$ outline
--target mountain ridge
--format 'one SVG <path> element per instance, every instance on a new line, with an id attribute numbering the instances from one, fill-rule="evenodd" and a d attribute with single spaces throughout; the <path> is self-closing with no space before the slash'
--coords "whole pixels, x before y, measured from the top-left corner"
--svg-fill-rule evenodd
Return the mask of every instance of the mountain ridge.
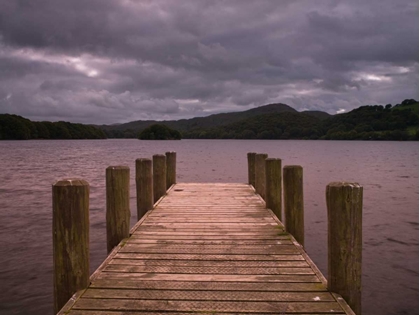
<path id="1" fill-rule="evenodd" d="M 393 105 L 365 105 L 346 113 L 333 115 L 320 111 L 307 111 L 299 112 L 286 104 L 278 103 L 270 104 L 240 112 L 222 113 L 201 117 L 169 121 L 138 121 L 120 125 L 113 128 L 103 128 L 108 138 L 136 138 L 141 130 L 154 124 L 161 124 L 181 132 L 183 138 L 200 139 L 303 139 L 344 140 L 418 140 L 418 102 L 414 100 L 404 100 L 401 104 Z"/>
<path id="2" fill-rule="evenodd" d="M 225 112 L 202 117 L 195 117 L 187 119 L 171 120 L 158 121 L 154 120 L 138 120 L 120 124 L 106 125 L 97 125 L 110 136 L 113 130 L 117 133 L 119 131 L 123 132 L 129 130 L 131 130 L 136 133 L 154 124 L 162 124 L 178 130 L 182 132 L 189 131 L 199 128 L 211 128 L 225 125 L 239 121 L 243 119 L 265 114 L 270 114 L 286 112 L 303 113 L 301 114 L 310 115 L 322 119 L 330 117 L 331 115 L 325 112 L 319 111 L 308 111 L 298 112 L 297 110 L 286 104 L 280 103 L 271 103 L 243 111 L 233 112 Z"/>

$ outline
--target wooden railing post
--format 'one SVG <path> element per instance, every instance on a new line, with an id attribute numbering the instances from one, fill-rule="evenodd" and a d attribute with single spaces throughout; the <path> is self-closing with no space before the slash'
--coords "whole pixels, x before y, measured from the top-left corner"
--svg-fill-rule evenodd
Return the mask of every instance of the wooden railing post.
<path id="1" fill-rule="evenodd" d="M 153 209 L 153 184 L 152 163 L 152 159 L 141 158 L 136 160 L 136 184 L 137 206 L 137 219 L 140 220 L 147 211 Z"/>
<path id="2" fill-rule="evenodd" d="M 166 192 L 166 156 L 157 154 L 158 155 L 153 155 L 153 185 L 154 203 L 156 203 Z"/>
<path id="3" fill-rule="evenodd" d="M 166 157 L 166 189 L 169 189 L 172 185 L 176 183 L 176 152 L 167 152 L 165 153 Z"/>
<path id="4" fill-rule="evenodd" d="M 266 182 L 265 165 L 265 159 L 269 156 L 266 154 L 256 154 L 255 157 L 255 189 L 258 194 L 265 200 L 265 186 Z"/>
<path id="5" fill-rule="evenodd" d="M 248 184 L 252 185 L 255 189 L 255 159 L 256 153 L 251 152 L 253 153 L 247 153 L 248 167 Z"/>
<path id="6" fill-rule="evenodd" d="M 86 181 L 78 179 L 57 181 L 52 187 L 53 201 L 53 251 L 54 279 L 54 311 L 56 314 L 77 291 L 86 288 L 89 284 L 89 185 Z"/>
<path id="7" fill-rule="evenodd" d="M 282 163 L 281 159 L 267 158 L 265 161 L 266 183 L 266 207 L 272 210 L 279 220 L 283 219 L 282 218 Z"/>
<path id="8" fill-rule="evenodd" d="M 328 289 L 339 294 L 345 299 L 356 315 L 361 315 L 361 287 L 362 253 L 362 216 L 363 194 L 363 187 L 356 183 L 338 182 L 333 182 L 328 185 L 326 189 L 326 195 L 328 214 Z"/>
<path id="9" fill-rule="evenodd" d="M 295 165 L 290 165 L 283 168 L 284 201 L 285 223 L 286 230 L 293 235 L 296 240 L 304 247 L 304 212 L 303 189 L 303 170 L 301 166 Z"/>
<path id="10" fill-rule="evenodd" d="M 128 166 L 109 166 L 106 170 L 106 219 L 107 241 L 107 252 L 110 253 L 114 247 L 118 245 L 122 239 L 129 237 L 130 223 L 130 213 L 129 200 L 130 202 L 129 192 L 130 170 Z"/>

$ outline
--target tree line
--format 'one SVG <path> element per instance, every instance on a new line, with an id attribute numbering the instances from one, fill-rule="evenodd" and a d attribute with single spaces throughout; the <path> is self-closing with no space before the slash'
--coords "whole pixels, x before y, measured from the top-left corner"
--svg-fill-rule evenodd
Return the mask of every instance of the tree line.
<path id="1" fill-rule="evenodd" d="M 196 119 L 188 120 L 158 122 L 160 126 L 156 126 L 156 121 L 143 122 L 144 126 L 141 130 L 131 129 L 122 130 L 112 126 L 104 126 L 100 127 L 66 122 L 33 122 L 20 116 L 5 114 L 0 115 L 0 140 L 53 139 L 94 139 L 117 138 L 164 139 L 178 139 L 182 138 L 197 139 L 286 139 L 339 140 L 413 140 L 418 141 L 419 103 L 412 99 L 408 99 L 397 105 L 370 105 L 362 106 L 347 113 L 332 115 L 315 115 L 307 113 L 288 110 L 280 112 L 263 113 L 264 105 L 251 118 L 247 112 L 247 117 L 236 121 L 228 117 L 229 113 L 216 116 L 225 117 L 225 121 L 234 121 L 222 125 L 211 116 L 199 118 L 201 125 Z M 272 109 L 270 104 L 264 107 Z"/>
<path id="2" fill-rule="evenodd" d="M 303 112 L 291 111 L 275 112 L 263 114 L 259 114 L 222 125 L 218 124 L 211 125 L 211 117 L 203 124 L 186 124 L 186 120 L 176 121 L 165 121 L 159 123 L 180 131 L 182 138 L 193 139 L 295 139 L 328 140 L 411 140 L 418 141 L 419 137 L 418 131 L 419 103 L 412 99 L 408 99 L 397 105 L 370 105 L 362 106 L 347 113 L 332 115 L 314 115 Z M 132 129 L 113 129 L 108 127 L 104 131 L 109 138 L 138 138 L 139 134 L 144 128 L 140 130 Z"/>
<path id="3" fill-rule="evenodd" d="M 414 101 L 410 103 L 393 107 L 389 105 L 385 106 L 379 105 L 363 106 L 344 114 L 338 114 L 325 119 L 321 119 L 301 113 L 288 112 L 273 114 L 261 115 L 218 128 L 198 129 L 182 133 L 184 138 L 221 139 L 290 139 L 333 140 L 418 140 L 418 102 Z"/>
<path id="4" fill-rule="evenodd" d="M 4 114 L 0 114 L 0 140 L 18 140 L 41 139 L 105 139 L 106 137 L 105 133 L 100 129 L 94 126 L 61 121 L 57 122 L 34 122 L 17 115 Z"/>

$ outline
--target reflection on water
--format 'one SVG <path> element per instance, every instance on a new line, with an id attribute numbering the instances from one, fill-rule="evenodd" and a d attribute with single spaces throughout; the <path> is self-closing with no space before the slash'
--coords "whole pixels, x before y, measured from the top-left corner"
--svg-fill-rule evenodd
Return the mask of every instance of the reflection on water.
<path id="1" fill-rule="evenodd" d="M 384 314 L 418 314 L 418 232 L 419 228 L 418 211 L 418 142 L 299 141 L 217 140 L 149 141 L 129 140 L 96 140 L 74 141 L 61 141 L 0 141 L 0 240 L 0 281 L 3 291 L 0 297 L 0 314 L 52 314 L 52 285 L 51 186 L 56 180 L 66 178 L 83 178 L 91 184 L 90 209 L 91 271 L 95 270 L 106 256 L 105 209 L 105 168 L 112 165 L 128 165 L 131 170 L 131 198 L 132 226 L 136 218 L 134 175 L 134 159 L 168 151 L 177 151 L 177 182 L 247 182 L 246 152 L 268 153 L 270 157 L 282 158 L 284 165 L 298 164 L 304 167 L 306 250 L 326 276 L 327 252 L 325 186 L 331 181 L 355 181 L 364 186 L 363 242 L 363 313 L 375 315 Z"/>

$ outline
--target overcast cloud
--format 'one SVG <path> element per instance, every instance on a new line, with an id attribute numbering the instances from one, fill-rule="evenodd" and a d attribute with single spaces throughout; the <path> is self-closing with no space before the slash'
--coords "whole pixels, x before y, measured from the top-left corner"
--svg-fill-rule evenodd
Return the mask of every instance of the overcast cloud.
<path id="1" fill-rule="evenodd" d="M 187 118 L 221 112 L 238 111 L 276 102 L 288 104 L 297 110 L 321 110 L 333 114 L 369 104 L 396 104 L 407 98 L 419 98 L 419 16 L 417 0 L 367 0 L 245 1 L 164 0 L 160 1 L 100 0 L 0 0 L 0 113 L 18 114 L 33 120 L 66 121 L 88 123 L 118 123 L 142 119 L 154 119 L 161 120 Z"/>

